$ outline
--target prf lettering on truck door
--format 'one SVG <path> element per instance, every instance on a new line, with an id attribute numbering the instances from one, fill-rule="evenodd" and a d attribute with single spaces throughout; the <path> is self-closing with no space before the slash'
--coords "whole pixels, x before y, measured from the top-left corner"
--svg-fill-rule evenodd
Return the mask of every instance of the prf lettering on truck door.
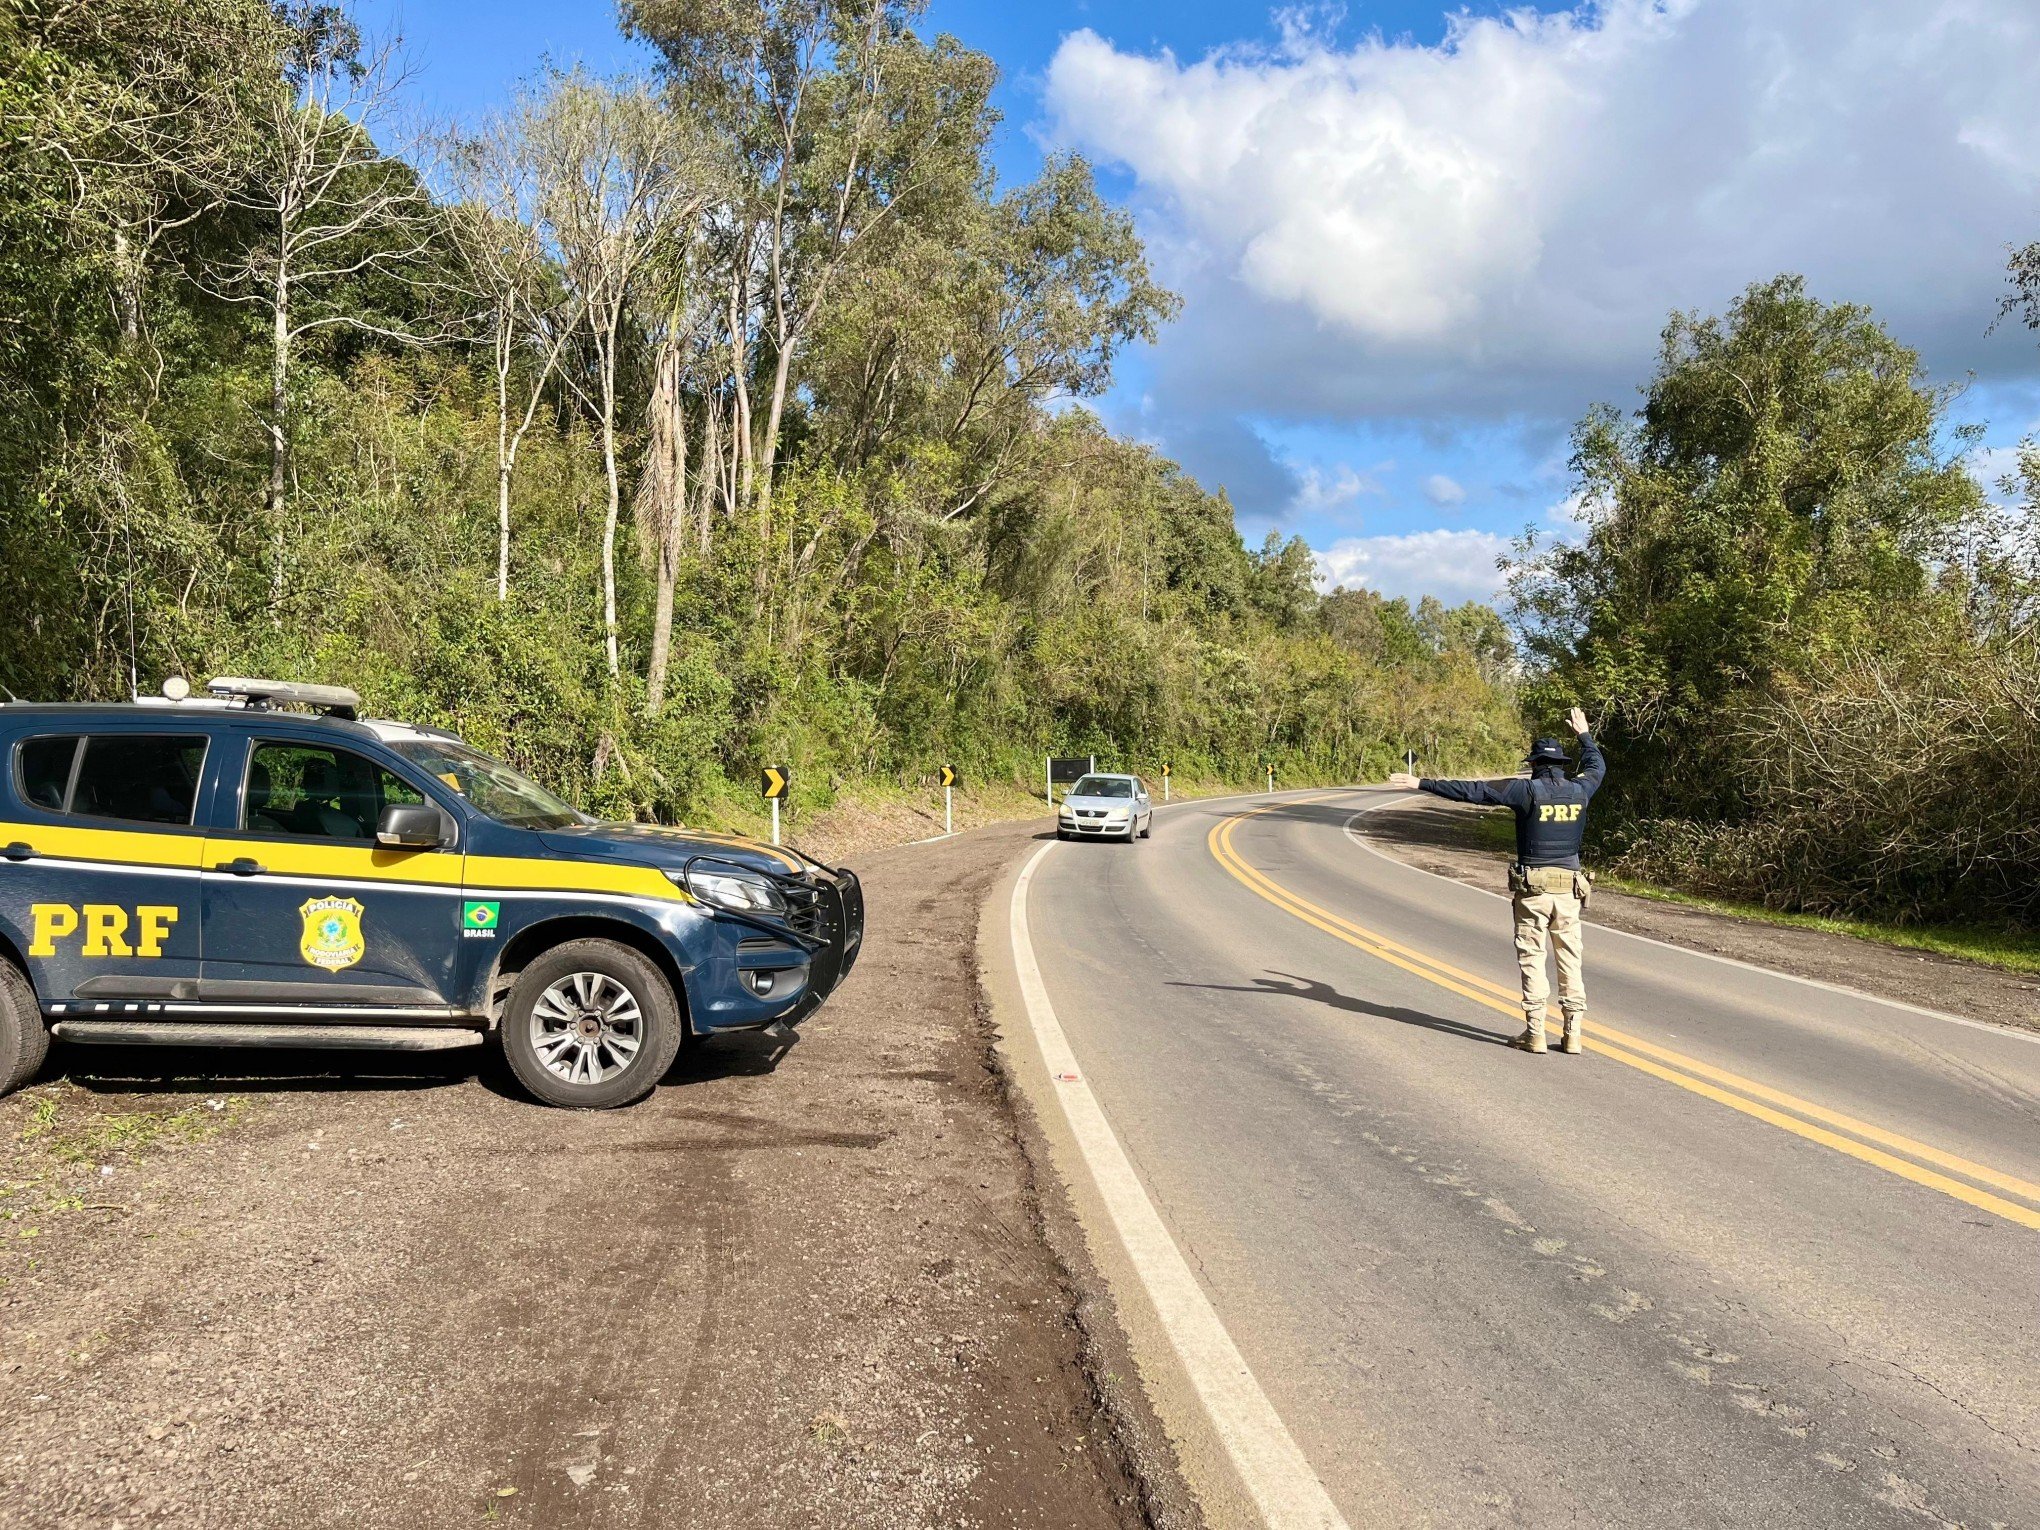
<path id="1" fill-rule="evenodd" d="M 176 905 L 141 905 L 132 909 L 119 905 L 88 903 L 78 907 L 66 904 L 36 904 L 31 907 L 33 925 L 30 957 L 55 957 L 62 941 L 77 940 L 77 956 L 160 958 L 172 927 L 177 923 L 181 911 Z"/>

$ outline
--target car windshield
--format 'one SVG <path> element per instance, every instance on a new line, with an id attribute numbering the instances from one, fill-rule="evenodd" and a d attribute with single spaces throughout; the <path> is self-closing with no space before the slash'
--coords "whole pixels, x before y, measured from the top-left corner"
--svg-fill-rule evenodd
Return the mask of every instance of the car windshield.
<path id="1" fill-rule="evenodd" d="M 1133 784 L 1131 780 L 1123 777 L 1087 776 L 1078 781 L 1071 795 L 1108 798 L 1126 798 L 1133 796 Z"/>
<path id="2" fill-rule="evenodd" d="M 527 829 L 553 829 L 591 821 L 586 816 L 511 767 L 454 741 L 419 739 L 392 742 L 391 748 L 420 765 L 490 818 L 509 826 Z"/>

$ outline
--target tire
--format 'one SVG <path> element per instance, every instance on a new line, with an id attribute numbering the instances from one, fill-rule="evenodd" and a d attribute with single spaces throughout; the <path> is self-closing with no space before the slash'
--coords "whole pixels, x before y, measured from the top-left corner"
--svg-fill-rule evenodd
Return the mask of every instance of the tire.
<path id="1" fill-rule="evenodd" d="M 1152 815 L 1150 814 L 1145 821 L 1141 830 L 1140 837 L 1144 839 L 1151 839 L 1152 833 Z"/>
<path id="2" fill-rule="evenodd" d="M 572 1109 L 610 1109 L 630 1104 L 648 1095 L 670 1068 L 683 1041 L 684 1025 L 679 1003 L 665 974 L 645 956 L 625 944 L 602 939 L 568 941 L 540 955 L 518 975 L 498 1026 L 497 1043 L 505 1062 L 523 1087 L 542 1103 Z M 583 1025 L 600 1027 L 586 1040 L 574 1039 Z M 620 1044 L 629 1038 L 637 1043 L 626 1055 Z"/>
<path id="3" fill-rule="evenodd" d="M 50 1039 L 33 989 L 25 975 L 7 958 L 0 955 L 0 1097 L 12 1092 L 33 1079 L 45 1060 Z"/>
<path id="4" fill-rule="evenodd" d="M 1067 842 L 1070 838 L 1069 833 L 1059 827 L 1056 832 L 1056 837 L 1058 841 Z"/>

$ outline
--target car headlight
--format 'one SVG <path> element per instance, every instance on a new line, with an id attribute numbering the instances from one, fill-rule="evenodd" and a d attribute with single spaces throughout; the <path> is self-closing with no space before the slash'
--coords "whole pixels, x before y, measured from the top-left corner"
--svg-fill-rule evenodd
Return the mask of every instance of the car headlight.
<path id="1" fill-rule="evenodd" d="M 684 872 L 667 871 L 667 875 L 699 900 L 714 907 L 741 913 L 766 913 L 784 916 L 788 910 L 784 897 L 768 879 L 758 874 L 728 869 L 693 868 Z"/>

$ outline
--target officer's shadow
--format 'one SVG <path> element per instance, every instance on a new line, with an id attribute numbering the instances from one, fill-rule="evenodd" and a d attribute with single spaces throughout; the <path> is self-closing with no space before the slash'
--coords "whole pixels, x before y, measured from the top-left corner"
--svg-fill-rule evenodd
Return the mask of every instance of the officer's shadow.
<path id="1" fill-rule="evenodd" d="M 1204 983 L 1172 982 L 1170 986 L 1228 992 L 1300 998 L 1352 1013 L 1414 1026 L 1471 1041 L 1508 1047 L 1510 1039 L 1484 1028 L 1401 1007 L 1378 1004 L 1344 994 L 1324 982 L 1270 969 L 1271 977 L 1255 978 L 1250 986 Z"/>

